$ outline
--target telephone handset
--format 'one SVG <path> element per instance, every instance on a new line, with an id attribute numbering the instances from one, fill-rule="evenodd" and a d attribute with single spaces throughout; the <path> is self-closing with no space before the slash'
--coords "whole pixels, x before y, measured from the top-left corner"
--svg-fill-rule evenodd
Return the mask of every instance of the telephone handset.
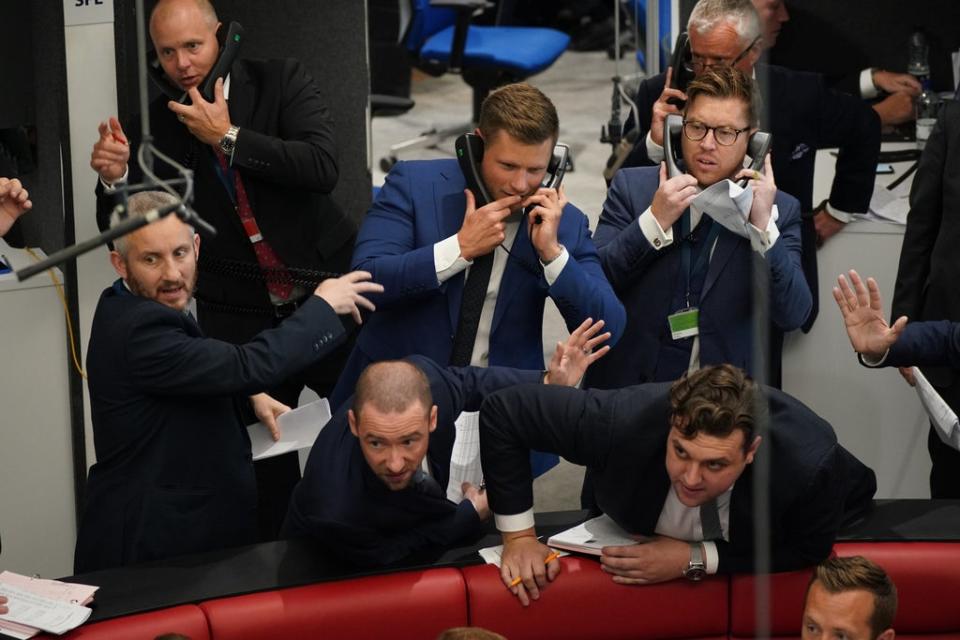
<path id="1" fill-rule="evenodd" d="M 693 79 L 694 74 L 690 67 L 692 59 L 692 54 L 687 32 L 680 32 L 674 46 L 670 65 L 672 69 L 670 87 L 685 92 L 689 82 Z M 676 106 L 682 110 L 685 105 L 685 101 L 675 98 L 669 98 L 668 103 Z"/>
<path id="2" fill-rule="evenodd" d="M 678 114 L 668 114 L 665 119 L 663 136 L 665 160 L 669 179 L 683 173 L 678 164 L 682 157 L 681 146 L 681 140 L 683 125 L 683 118 Z M 752 159 L 748 169 L 756 171 L 763 171 L 766 156 L 770 150 L 772 142 L 772 134 L 762 131 L 756 131 L 750 138 L 748 142 L 747 155 Z M 746 187 L 749 179 L 743 178 L 736 183 L 741 187 Z"/>
<path id="3" fill-rule="evenodd" d="M 238 54 L 244 35 L 244 28 L 237 22 L 231 21 L 225 33 L 221 28 L 219 35 L 223 34 L 222 38 L 218 38 L 220 48 L 217 60 L 207 75 L 199 89 L 200 94 L 209 102 L 213 102 L 215 98 L 214 91 L 216 80 L 227 76 Z M 148 57 L 148 73 L 154 82 L 167 97 L 182 104 L 187 104 L 189 100 L 188 94 L 172 83 L 166 75 L 160 63 L 155 51 L 151 51 Z"/>
<path id="4" fill-rule="evenodd" d="M 484 150 L 483 141 L 477 134 L 467 133 L 458 137 L 455 142 L 456 155 L 467 186 L 474 195 L 476 208 L 480 208 L 493 200 L 483 182 L 480 170 Z M 567 165 L 569 154 L 569 149 L 567 145 L 558 142 L 554 148 L 552 156 L 547 168 L 545 176 L 541 184 L 541 188 L 559 188 Z M 537 205 L 530 205 L 521 212 L 508 216 L 504 221 L 509 222 L 517 221 L 522 215 L 526 215 Z M 542 218 L 538 215 L 534 222 L 538 224 L 542 223 Z"/>

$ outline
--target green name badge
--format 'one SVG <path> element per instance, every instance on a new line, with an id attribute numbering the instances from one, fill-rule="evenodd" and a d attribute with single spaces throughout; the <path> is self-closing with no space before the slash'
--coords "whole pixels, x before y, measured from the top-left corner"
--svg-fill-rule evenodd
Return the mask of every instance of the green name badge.
<path id="1" fill-rule="evenodd" d="M 672 339 L 677 340 L 692 337 L 698 335 L 698 330 L 699 310 L 696 308 L 686 308 L 668 316 L 668 323 L 671 331 Z"/>

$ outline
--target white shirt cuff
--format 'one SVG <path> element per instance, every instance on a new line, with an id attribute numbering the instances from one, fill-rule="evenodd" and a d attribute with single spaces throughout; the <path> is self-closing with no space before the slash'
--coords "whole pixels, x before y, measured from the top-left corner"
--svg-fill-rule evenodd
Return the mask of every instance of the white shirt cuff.
<path id="1" fill-rule="evenodd" d="M 495 523 L 497 528 L 500 532 L 512 532 L 521 531 L 535 527 L 534 513 L 532 508 L 519 514 L 509 515 L 494 514 Z"/>
<path id="2" fill-rule="evenodd" d="M 878 96 L 879 92 L 873 81 L 873 68 L 867 68 L 861 71 L 859 78 L 860 94 L 863 99 L 872 99 Z"/>
<path id="3" fill-rule="evenodd" d="M 705 568 L 707 574 L 712 575 L 717 573 L 719 562 L 719 557 L 715 542 L 711 541 L 703 541 L 702 543 L 704 552 Z"/>
<path id="4" fill-rule="evenodd" d="M 868 367 L 881 367 L 885 361 L 889 353 L 889 349 L 878 359 L 873 359 L 865 354 L 858 354 L 861 362 Z"/>
<path id="5" fill-rule="evenodd" d="M 828 201 L 824 208 L 829 215 L 835 219 L 846 224 L 854 220 L 854 213 L 844 211 L 832 206 Z"/>
<path id="6" fill-rule="evenodd" d="M 459 242 L 456 234 L 434 244 L 434 259 L 438 282 L 443 283 L 455 275 L 466 269 L 472 262 L 466 260 L 461 257 Z"/>
<path id="7" fill-rule="evenodd" d="M 561 245 L 561 253 L 548 264 L 540 263 L 543 267 L 545 279 L 550 286 L 558 279 L 562 271 L 569 259 L 569 254 L 564 245 Z"/>
<path id="8" fill-rule="evenodd" d="M 122 177 L 118 180 L 112 183 L 108 183 L 101 177 L 99 178 L 100 182 L 104 189 L 105 193 L 111 194 L 115 191 L 117 186 L 121 184 L 125 184 L 127 182 L 129 173 L 129 165 L 125 171 Z"/>
<path id="9" fill-rule="evenodd" d="M 673 243 L 673 238 L 672 227 L 665 231 L 661 227 L 659 223 L 654 216 L 649 206 L 638 218 L 638 223 L 643 234 L 653 247 L 657 250 L 663 249 Z"/>
<path id="10" fill-rule="evenodd" d="M 662 146 L 658 145 L 652 140 L 651 133 L 648 131 L 646 138 L 646 148 L 648 157 L 653 163 L 658 163 L 664 160 L 665 156 L 664 150 Z"/>
<path id="11" fill-rule="evenodd" d="M 773 246 L 779 237 L 779 231 L 776 222 L 779 216 L 777 206 L 775 203 L 772 207 L 771 214 L 766 229 L 762 230 L 750 223 L 747 226 L 750 239 L 753 250 L 763 255 Z"/>

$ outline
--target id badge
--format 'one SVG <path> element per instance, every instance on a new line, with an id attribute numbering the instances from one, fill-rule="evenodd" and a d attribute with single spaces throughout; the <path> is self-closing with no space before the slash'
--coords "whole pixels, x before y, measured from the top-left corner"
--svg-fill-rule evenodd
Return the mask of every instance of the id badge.
<path id="1" fill-rule="evenodd" d="M 698 330 L 699 310 L 693 306 L 679 311 L 668 316 L 668 322 L 671 332 L 672 339 L 677 340 L 697 336 Z"/>

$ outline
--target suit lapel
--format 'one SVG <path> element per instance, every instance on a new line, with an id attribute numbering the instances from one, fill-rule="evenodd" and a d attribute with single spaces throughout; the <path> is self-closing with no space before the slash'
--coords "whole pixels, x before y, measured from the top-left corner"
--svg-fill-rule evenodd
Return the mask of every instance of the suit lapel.
<path id="1" fill-rule="evenodd" d="M 440 176 L 442 181 L 433 183 L 434 209 L 436 213 L 437 239 L 441 240 L 449 237 L 457 233 L 463 224 L 466 201 L 464 194 L 459 191 L 452 191 L 450 183 L 456 176 L 449 175 L 445 172 L 441 172 Z M 457 324 L 466 271 L 451 278 L 445 284 L 447 288 L 446 295 L 450 327 L 455 331 Z"/>
<path id="2" fill-rule="evenodd" d="M 529 238 L 526 223 L 526 218 L 521 218 L 515 237 L 505 264 L 503 275 L 499 285 L 495 307 L 490 332 L 492 337 L 509 306 L 510 301 L 519 288 L 518 278 L 524 277 L 521 271 L 527 268 L 533 269 L 539 263 Z"/>
<path id="3" fill-rule="evenodd" d="M 231 69 L 228 105 L 231 123 L 241 128 L 251 126 L 253 108 L 256 103 L 256 88 L 247 75 L 241 63 L 235 63 Z"/>
<path id="4" fill-rule="evenodd" d="M 707 273 L 702 291 L 700 295 L 701 305 L 703 300 L 708 294 L 715 283 L 740 242 L 747 241 L 725 230 L 721 230 L 717 236 L 717 240 L 710 259 Z M 709 246 L 704 248 L 704 250 L 710 250 Z"/>

